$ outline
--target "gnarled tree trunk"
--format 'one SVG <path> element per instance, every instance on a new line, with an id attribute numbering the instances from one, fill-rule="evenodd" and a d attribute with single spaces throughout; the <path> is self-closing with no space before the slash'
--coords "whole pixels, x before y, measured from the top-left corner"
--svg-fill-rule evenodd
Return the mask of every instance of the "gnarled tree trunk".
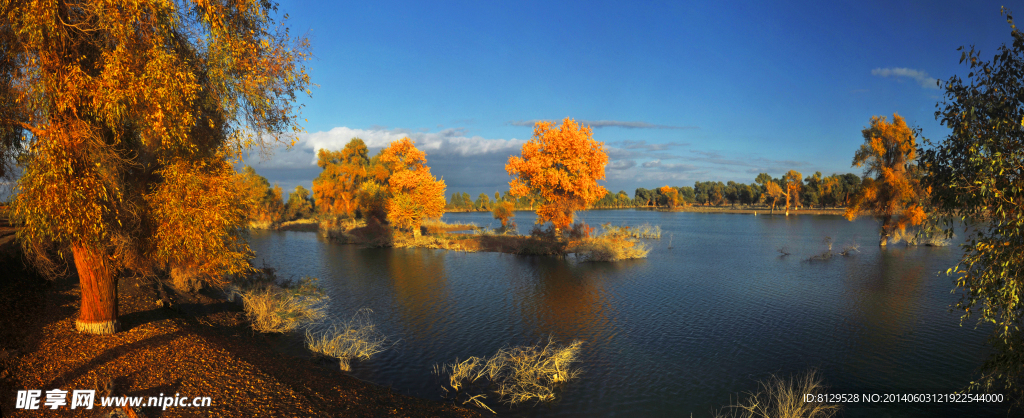
<path id="1" fill-rule="evenodd" d="M 79 318 L 76 322 L 76 329 L 82 333 L 103 335 L 112 334 L 119 330 L 117 307 L 117 284 L 115 273 L 111 268 L 103 252 L 86 246 L 74 245 L 72 249 L 79 278 L 81 294 L 81 302 Z"/>

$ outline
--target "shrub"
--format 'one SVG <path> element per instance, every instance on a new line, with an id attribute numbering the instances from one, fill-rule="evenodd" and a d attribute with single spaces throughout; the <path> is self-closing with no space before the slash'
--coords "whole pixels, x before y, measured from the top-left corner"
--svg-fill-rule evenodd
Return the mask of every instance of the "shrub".
<path id="1" fill-rule="evenodd" d="M 819 394 L 825 391 L 820 378 L 815 371 L 810 371 L 800 379 L 783 380 L 773 375 L 767 382 L 759 382 L 760 391 L 756 393 L 749 393 L 744 402 L 727 407 L 733 410 L 728 414 L 717 413 L 715 418 L 806 418 L 833 417 L 838 411 L 841 406 L 816 402 L 804 402 L 803 394 Z"/>
<path id="2" fill-rule="evenodd" d="M 258 285 L 250 289 L 234 291 L 242 297 L 244 310 L 254 329 L 259 332 L 276 333 L 283 333 L 293 331 L 320 320 L 326 316 L 328 298 L 321 288 L 315 285 L 315 279 L 305 277 L 295 284 L 287 287 L 280 287 L 272 285 Z"/>
<path id="3" fill-rule="evenodd" d="M 350 361 L 354 359 L 365 360 L 378 353 L 384 351 L 387 338 L 378 332 L 370 319 L 373 310 L 365 308 L 358 311 L 350 321 L 334 324 L 327 328 L 317 332 L 307 329 L 305 338 L 307 347 L 315 353 L 322 355 L 339 359 L 341 371 L 350 371 Z"/>

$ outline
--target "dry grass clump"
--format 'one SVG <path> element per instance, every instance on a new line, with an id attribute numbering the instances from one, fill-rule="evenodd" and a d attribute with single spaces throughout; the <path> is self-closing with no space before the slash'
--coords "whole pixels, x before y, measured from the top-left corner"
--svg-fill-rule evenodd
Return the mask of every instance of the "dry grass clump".
<path id="1" fill-rule="evenodd" d="M 434 367 L 434 373 L 438 375 L 448 374 L 448 385 L 454 393 L 465 392 L 466 399 L 463 403 L 473 403 L 491 410 L 480 400 L 487 397 L 485 393 L 473 393 L 487 389 L 498 396 L 499 401 L 513 405 L 533 400 L 537 402 L 548 401 L 555 399 L 555 389 L 560 385 L 579 376 L 581 371 L 570 366 L 577 360 L 582 341 L 574 341 L 568 346 L 557 345 L 552 338 L 544 345 L 509 347 L 503 348 L 490 358 L 471 357 L 463 361 Z"/>
<path id="2" fill-rule="evenodd" d="M 892 244 L 897 244 L 901 242 L 906 242 L 908 246 L 924 245 L 925 246 L 949 246 L 951 240 L 946 238 L 937 227 L 912 231 L 908 229 L 902 231 L 898 229 L 894 230 L 888 242 Z"/>
<path id="3" fill-rule="evenodd" d="M 452 224 L 446 223 L 438 219 L 429 219 L 422 222 L 421 226 L 425 231 L 426 234 L 436 234 L 444 232 L 471 230 L 478 230 L 481 228 L 474 224 Z"/>
<path id="4" fill-rule="evenodd" d="M 400 234 L 393 237 L 392 245 L 396 248 L 411 248 L 415 247 L 422 248 L 429 248 L 450 250 L 459 251 L 469 251 L 459 239 L 454 239 L 447 236 L 430 235 L 430 236 L 423 235 L 416 237 Z"/>
<path id="5" fill-rule="evenodd" d="M 341 371 L 350 371 L 350 362 L 354 359 L 365 360 L 386 349 L 387 338 L 378 332 L 370 317 L 372 310 L 365 308 L 358 311 L 350 321 L 334 324 L 319 331 L 314 331 L 307 329 L 305 339 L 307 347 L 315 353 L 322 355 L 339 359 Z"/>
<path id="6" fill-rule="evenodd" d="M 631 259 L 645 258 L 648 254 L 650 250 L 648 246 L 634 239 L 628 238 L 611 238 L 602 236 L 597 238 L 584 239 L 574 246 L 572 250 L 581 261 L 601 262 L 616 261 Z"/>
<path id="7" fill-rule="evenodd" d="M 601 236 L 613 238 L 655 239 L 661 239 L 661 230 L 660 226 L 653 226 L 648 223 L 633 227 L 625 225 L 621 226 L 614 226 L 609 223 L 601 224 L 602 230 Z"/>
<path id="8" fill-rule="evenodd" d="M 832 417 L 838 413 L 840 405 L 811 402 L 804 402 L 804 394 L 820 394 L 825 393 L 825 389 L 820 378 L 814 370 L 800 378 L 785 380 L 773 376 L 766 382 L 759 382 L 760 390 L 756 393 L 749 393 L 745 400 L 736 405 L 727 406 L 732 410 L 729 414 L 717 413 L 715 418 L 807 418 Z"/>
<path id="9" fill-rule="evenodd" d="M 254 220 L 249 222 L 249 229 L 255 229 L 262 230 L 271 229 L 274 223 L 270 221 L 264 221 Z"/>
<path id="10" fill-rule="evenodd" d="M 660 239 L 661 233 L 660 227 L 644 224 L 638 227 L 622 226 L 615 226 L 607 223 L 602 225 L 602 232 L 596 238 L 585 238 L 574 243 L 572 250 L 581 261 L 615 261 L 631 259 L 645 258 L 651 249 L 638 239 Z"/>
<path id="11" fill-rule="evenodd" d="M 356 236 L 349 234 L 349 231 L 359 228 L 365 227 L 366 223 L 364 219 L 356 219 L 336 217 L 321 220 L 318 225 L 319 233 L 329 239 L 343 243 L 353 242 L 358 239 Z"/>
<path id="12" fill-rule="evenodd" d="M 282 287 L 271 285 L 258 285 L 246 290 L 235 288 L 229 290 L 229 297 L 233 298 L 235 294 L 241 296 L 244 310 L 254 329 L 259 332 L 274 333 L 286 333 L 307 326 L 326 317 L 328 298 L 324 292 L 315 283 L 315 278 L 303 278 L 293 285 Z"/>

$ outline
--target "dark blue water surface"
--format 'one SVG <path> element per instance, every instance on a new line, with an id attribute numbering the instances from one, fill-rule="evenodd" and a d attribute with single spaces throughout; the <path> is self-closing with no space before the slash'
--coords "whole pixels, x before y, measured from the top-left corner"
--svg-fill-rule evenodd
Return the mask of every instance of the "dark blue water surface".
<path id="1" fill-rule="evenodd" d="M 773 375 L 786 377 L 817 369 L 832 393 L 948 393 L 965 388 L 986 356 L 987 329 L 974 329 L 973 321 L 961 327 L 958 315 L 948 309 L 958 299 L 952 278 L 939 273 L 954 265 L 961 254 L 958 247 L 878 247 L 877 224 L 868 218 L 850 222 L 838 216 L 801 216 L 680 213 L 623 210 L 583 212 L 578 216 L 590 224 L 660 225 L 662 239 L 647 241 L 652 250 L 646 259 L 612 263 L 578 263 L 573 259 L 419 249 L 372 249 L 336 244 L 309 232 L 257 232 L 250 239 L 258 258 L 279 269 L 279 276 L 317 276 L 332 298 L 332 314 L 345 320 L 362 308 L 371 308 L 379 328 L 399 343 L 370 360 L 354 363 L 352 375 L 415 396 L 441 400 L 440 380 L 432 374 L 433 365 L 473 356 L 487 356 L 507 345 L 536 344 L 551 336 L 563 343 L 581 339 L 583 376 L 565 386 L 555 403 L 515 407 L 510 414 L 533 416 L 708 416 Z M 946 406 L 846 404 L 843 416 L 952 416 L 999 412 L 974 405 Z M 834 242 L 833 251 L 857 244 L 860 252 L 823 261 L 806 260 L 824 251 L 826 236 Z M 489 213 L 445 214 L 444 221 L 496 226 Z M 516 212 L 520 231 L 525 233 L 535 220 L 532 213 Z M 792 255 L 779 256 L 782 247 Z"/>

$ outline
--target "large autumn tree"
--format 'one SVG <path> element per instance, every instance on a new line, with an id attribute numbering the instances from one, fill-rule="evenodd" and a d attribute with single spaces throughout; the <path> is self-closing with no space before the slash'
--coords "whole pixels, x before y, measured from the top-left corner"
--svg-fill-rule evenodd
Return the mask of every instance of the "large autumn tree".
<path id="1" fill-rule="evenodd" d="M 371 215 L 385 213 L 387 222 L 398 229 L 411 230 L 414 236 L 419 236 L 422 222 L 427 219 L 438 218 L 444 214 L 445 202 L 444 194 L 446 186 L 443 180 L 437 180 L 430 172 L 425 153 L 415 147 L 415 143 L 407 137 L 392 143 L 375 157 L 370 172 L 372 178 L 361 185 L 363 211 Z"/>
<path id="2" fill-rule="evenodd" d="M 533 137 L 523 145 L 520 156 L 511 156 L 505 169 L 513 178 L 510 183 L 510 193 L 515 196 L 526 196 L 537 192 L 544 201 L 537 210 L 537 223 L 552 222 L 556 230 L 563 230 L 571 224 L 576 211 L 583 210 L 606 194 L 607 190 L 596 182 L 605 178 L 605 169 L 608 159 L 603 143 L 592 139 L 592 127 L 580 126 L 571 118 L 565 118 L 560 126 L 555 127 L 552 122 L 542 121 L 535 124 Z"/>
<path id="3" fill-rule="evenodd" d="M 272 187 L 267 179 L 259 174 L 250 166 L 244 166 L 238 177 L 246 191 L 246 195 L 255 202 L 254 211 L 250 214 L 251 220 L 250 227 L 255 223 L 257 227 L 266 228 L 273 224 L 280 223 L 284 214 L 283 191 L 280 186 L 276 184 Z"/>
<path id="4" fill-rule="evenodd" d="M 318 164 L 323 170 L 319 176 L 313 180 L 313 188 L 314 198 L 320 210 L 331 214 L 355 217 L 358 206 L 358 195 L 362 182 L 367 178 L 369 165 L 368 150 L 363 140 L 359 138 L 352 138 L 341 151 L 330 151 L 323 149 L 318 150 Z"/>
<path id="5" fill-rule="evenodd" d="M 662 187 L 658 190 L 665 199 L 667 205 L 670 209 L 675 207 L 679 205 L 680 199 L 678 189 L 667 185 Z"/>
<path id="6" fill-rule="evenodd" d="M 968 237 L 961 247 L 964 251 L 959 263 L 947 272 L 955 275 L 961 298 L 956 306 L 966 320 L 970 318 L 993 325 L 991 342 L 996 349 L 983 367 L 980 389 L 994 393 L 1002 386 L 1024 400 L 1024 289 L 1024 133 L 1024 33 L 1017 29 L 1009 12 L 1004 11 L 1011 30 L 1012 44 L 1002 45 L 990 61 L 983 60 L 980 52 L 973 47 L 962 53 L 960 63 L 967 66 L 967 79 L 954 76 L 944 82 L 944 100 L 937 105 L 936 118 L 952 131 L 946 139 L 923 150 L 920 160 L 926 174 L 921 182 L 932 188 L 931 201 L 940 219 L 944 219 L 950 235 L 954 227 L 967 233 Z"/>
<path id="7" fill-rule="evenodd" d="M 795 209 L 799 206 L 800 202 L 799 198 L 802 190 L 802 173 L 793 170 L 791 170 L 785 174 L 781 180 L 785 202 L 786 215 L 788 216 L 791 205 Z"/>
<path id="8" fill-rule="evenodd" d="M 253 145 L 264 149 L 297 128 L 294 103 L 296 91 L 305 91 L 309 81 L 302 64 L 308 47 L 305 39 L 294 39 L 272 18 L 277 6 L 269 1 L 239 0 L 228 2 L 184 1 L 41 1 L 13 0 L 0 4 L 0 28 L 4 41 L 3 59 L 16 65 L 0 65 L 9 98 L 13 98 L 14 110 L 0 112 L 2 130 L 21 129 L 25 164 L 13 210 L 14 219 L 23 225 L 18 237 L 29 254 L 44 263 L 56 254 L 71 253 L 79 278 L 82 298 L 77 330 L 87 333 L 108 334 L 118 330 L 116 280 L 122 274 L 146 274 L 169 269 L 184 270 L 197 277 L 214 280 L 224 274 L 247 270 L 248 248 L 237 232 L 247 222 L 251 200 L 232 168 L 231 160 Z"/>
<path id="9" fill-rule="evenodd" d="M 865 142 L 855 154 L 853 161 L 855 167 L 865 167 L 863 187 L 844 214 L 851 222 L 863 211 L 867 211 L 881 222 L 880 231 L 880 246 L 884 246 L 895 230 L 903 230 L 907 227 L 921 224 L 926 217 L 922 204 L 926 194 L 919 181 L 919 172 L 915 163 L 917 156 L 917 133 L 907 126 L 903 118 L 894 113 L 892 123 L 888 122 L 884 116 L 872 117 L 870 126 L 861 131 Z"/>

